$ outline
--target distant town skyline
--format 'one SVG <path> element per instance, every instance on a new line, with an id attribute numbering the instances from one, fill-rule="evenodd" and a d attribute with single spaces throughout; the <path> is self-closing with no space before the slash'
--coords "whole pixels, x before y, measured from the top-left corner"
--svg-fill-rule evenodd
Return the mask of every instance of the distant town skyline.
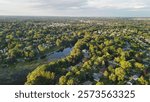
<path id="1" fill-rule="evenodd" d="M 86 16 L 91 17 L 89 16 L 100 17 L 150 17 L 150 0 L 0 0 L 0 15 L 19 16 Z"/>

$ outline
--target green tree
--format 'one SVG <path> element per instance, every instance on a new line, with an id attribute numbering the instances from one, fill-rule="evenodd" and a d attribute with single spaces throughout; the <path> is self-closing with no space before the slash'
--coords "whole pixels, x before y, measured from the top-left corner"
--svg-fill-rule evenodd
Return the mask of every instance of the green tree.
<path id="1" fill-rule="evenodd" d="M 149 83 L 143 78 L 145 77 L 142 76 L 139 78 L 138 79 L 139 84 L 146 85 Z"/>
<path id="2" fill-rule="evenodd" d="M 59 46 L 63 45 L 62 44 L 62 41 L 59 39 L 56 40 L 56 45 Z"/>
<path id="3" fill-rule="evenodd" d="M 127 69 L 132 67 L 131 63 L 128 61 L 120 61 L 120 64 L 123 69 Z"/>
<path id="4" fill-rule="evenodd" d="M 41 45 L 38 45 L 38 48 L 40 52 L 45 52 L 46 50 L 46 49 L 43 45 L 39 44 Z"/>
<path id="5" fill-rule="evenodd" d="M 125 72 L 123 68 L 116 68 L 115 70 L 115 74 L 117 77 L 118 81 L 123 81 L 125 76 Z"/>
<path id="6" fill-rule="evenodd" d="M 67 81 L 67 85 L 74 85 L 75 84 L 75 80 L 72 78 Z"/>
<path id="7" fill-rule="evenodd" d="M 143 64 L 136 62 L 135 62 L 134 66 L 139 69 L 141 70 L 145 70 L 143 69 L 145 68 Z"/>
<path id="8" fill-rule="evenodd" d="M 104 71 L 103 75 L 106 77 L 110 76 L 109 75 L 108 71 L 106 71 L 108 70 Z"/>
<path id="9" fill-rule="evenodd" d="M 67 80 L 66 76 L 61 76 L 59 79 L 59 84 L 61 85 L 65 85 L 67 81 Z"/>
<path id="10" fill-rule="evenodd" d="M 116 75 L 112 73 L 109 75 L 109 80 L 116 81 Z"/>
<path id="11" fill-rule="evenodd" d="M 102 82 L 97 82 L 96 85 L 104 85 L 104 83 Z"/>

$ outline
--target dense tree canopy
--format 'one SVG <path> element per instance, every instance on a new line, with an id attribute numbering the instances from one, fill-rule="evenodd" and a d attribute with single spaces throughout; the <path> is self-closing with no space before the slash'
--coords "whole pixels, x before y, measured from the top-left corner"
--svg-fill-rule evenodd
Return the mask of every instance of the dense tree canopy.
<path id="1" fill-rule="evenodd" d="M 130 83 L 135 84 L 150 84 L 150 34 L 150 30 L 149 21 L 140 20 L 138 21 L 132 20 L 130 17 L 130 20 L 123 18 L 108 19 L 100 18 L 52 18 L 35 19 L 31 18 L 27 20 L 22 18 L 5 20 L 0 19 L 0 71 L 5 72 L 1 71 L 8 68 L 13 69 L 19 63 L 24 63 L 27 71 L 24 77 L 25 84 L 30 84 L 34 85 L 41 84 L 53 84 L 66 85 L 89 84 L 99 85 L 108 84 L 126 84 Z M 67 48 L 71 48 L 71 52 L 66 56 L 62 58 L 61 57 L 56 59 L 51 58 L 47 61 L 46 57 L 56 52 L 61 51 Z M 0 73 L 1 74 L 0 79 L 4 83 L 2 75 L 4 75 Z M 26 67 L 25 64 L 31 64 Z M 41 61 L 42 58 L 45 61 Z"/>

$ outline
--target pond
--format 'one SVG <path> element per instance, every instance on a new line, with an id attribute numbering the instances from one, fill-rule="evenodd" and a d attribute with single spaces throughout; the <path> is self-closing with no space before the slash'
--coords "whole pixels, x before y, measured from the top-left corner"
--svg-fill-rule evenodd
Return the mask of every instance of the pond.
<path id="1" fill-rule="evenodd" d="M 7 85 L 23 85 L 25 83 L 26 79 L 27 76 L 29 72 L 30 72 L 36 68 L 38 67 L 36 66 L 42 65 L 42 64 L 57 60 L 58 60 L 62 58 L 64 58 L 69 55 L 72 50 L 72 49 L 73 48 L 69 47 L 62 50 L 58 51 L 56 51 L 53 52 L 46 54 L 47 55 L 43 58 L 36 58 L 38 59 L 30 62 L 24 62 L 18 63 L 15 65 L 13 65 L 8 68 L 0 68 L 0 84 Z"/>
<path id="2" fill-rule="evenodd" d="M 48 62 L 49 62 L 63 58 L 69 55 L 72 49 L 73 48 L 68 47 L 70 48 L 66 48 L 62 51 L 59 51 L 47 54 L 47 57 L 46 58 Z"/>

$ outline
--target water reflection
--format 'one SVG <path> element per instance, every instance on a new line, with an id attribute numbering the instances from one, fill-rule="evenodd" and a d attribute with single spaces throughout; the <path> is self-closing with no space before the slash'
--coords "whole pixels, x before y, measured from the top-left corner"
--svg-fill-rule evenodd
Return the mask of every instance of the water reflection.
<path id="1" fill-rule="evenodd" d="M 55 52 L 51 54 L 48 54 L 46 58 L 48 62 L 60 59 L 65 57 L 69 55 L 72 49 L 73 48 L 66 48 L 62 51 Z"/>
<path id="2" fill-rule="evenodd" d="M 26 80 L 26 78 L 29 72 L 30 72 L 36 68 L 40 65 L 42 65 L 42 64 L 57 60 L 62 59 L 60 58 L 64 58 L 69 55 L 72 49 L 73 48 L 70 47 L 66 48 L 62 50 L 53 52 L 54 53 L 49 53 L 43 58 L 39 58 L 36 60 L 29 62 L 25 62 L 19 63 L 15 65 L 8 67 L 10 68 L 1 69 L 0 71 L 3 71 L 1 72 L 0 73 L 0 84 L 8 85 L 11 84 L 9 85 L 14 85 L 18 84 L 20 85 L 24 84 L 24 83 Z"/>

